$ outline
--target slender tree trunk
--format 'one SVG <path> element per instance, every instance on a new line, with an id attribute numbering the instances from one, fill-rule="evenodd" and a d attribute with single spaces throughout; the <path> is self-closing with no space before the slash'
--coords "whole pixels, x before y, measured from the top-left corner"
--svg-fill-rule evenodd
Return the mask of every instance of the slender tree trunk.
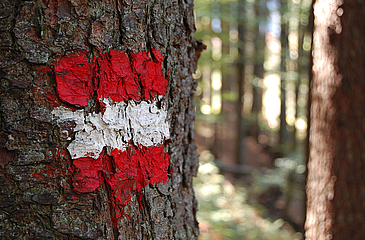
<path id="1" fill-rule="evenodd" d="M 245 21 L 244 17 L 239 17 L 238 21 L 238 35 L 239 37 L 238 56 L 239 54 L 237 68 L 238 66 L 238 91 L 237 110 L 236 108 L 237 116 L 237 164 L 245 164 L 246 162 L 245 155 L 245 151 L 243 141 L 245 134 L 245 127 L 243 115 L 243 101 L 244 91 L 245 75 L 244 77 L 245 69 L 245 54 L 244 56 L 245 48 L 245 35 L 246 31 L 244 23 Z M 245 0 L 239 0 L 238 5 L 240 14 L 241 13 L 245 12 Z"/>
<path id="2" fill-rule="evenodd" d="M 314 5 L 313 74 L 313 79 L 311 89 L 311 122 L 309 138 L 310 144 L 310 153 L 308 167 L 307 196 L 308 196 L 307 207 L 306 234 L 307 239 L 365 239 L 365 229 L 363 225 L 365 221 L 365 182 L 364 178 L 365 166 L 365 134 L 364 123 L 365 113 L 364 109 L 365 103 L 364 93 L 365 89 L 365 51 L 363 45 L 365 37 L 365 4 L 358 1 L 344 1 L 342 5 L 338 6 L 338 1 L 330 1 L 318 0 Z"/>
<path id="3" fill-rule="evenodd" d="M 193 94 L 196 84 L 191 75 L 195 70 L 201 46 L 193 37 L 194 28 L 193 0 L 182 1 L 126 0 L 110 1 L 88 0 L 52 0 L 24 1 L 10 0 L 0 2 L 0 166 L 0 239 L 198 239 L 198 225 L 195 216 L 197 205 L 192 187 L 192 178 L 196 173 L 198 165 L 193 129 L 194 109 Z"/>
<path id="4" fill-rule="evenodd" d="M 266 2 L 260 0 L 255 6 L 255 17 L 256 21 L 254 30 L 255 32 L 255 38 L 253 42 L 255 46 L 255 50 L 253 60 L 254 66 L 253 77 L 256 78 L 263 79 L 265 71 L 263 66 L 265 59 L 265 33 L 260 32 L 259 25 L 267 21 L 268 12 L 266 6 Z M 259 135 L 260 135 L 259 118 L 262 108 L 262 88 L 256 84 L 252 88 L 253 100 L 252 109 L 252 113 L 254 116 L 255 121 L 250 128 L 251 134 L 255 139 L 258 143 Z"/>
<path id="5" fill-rule="evenodd" d="M 284 14 L 287 10 L 287 0 L 282 0 L 281 3 L 281 34 L 280 38 L 281 44 L 281 72 L 282 70 L 281 77 L 281 89 L 280 94 L 281 98 L 280 107 L 280 118 L 279 141 L 279 145 L 286 145 L 288 140 L 289 134 L 287 129 L 286 114 L 286 96 L 287 70 L 286 63 L 288 55 L 287 50 L 288 52 L 288 29 L 287 20 L 284 16 Z"/>

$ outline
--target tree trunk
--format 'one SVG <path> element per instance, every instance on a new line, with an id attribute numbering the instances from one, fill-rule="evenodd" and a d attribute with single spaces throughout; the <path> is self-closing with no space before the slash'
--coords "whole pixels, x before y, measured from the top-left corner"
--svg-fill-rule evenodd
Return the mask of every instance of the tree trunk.
<path id="1" fill-rule="evenodd" d="M 365 181 L 364 177 L 365 167 L 365 132 L 364 123 L 365 113 L 364 109 L 365 101 L 364 93 L 365 89 L 365 54 L 363 43 L 365 36 L 365 4 L 352 0 L 344 1 L 341 7 L 337 5 L 338 1 L 317 0 L 314 7 L 313 79 L 311 89 L 311 102 L 310 153 L 308 167 L 307 194 L 308 198 L 307 204 L 306 239 L 365 239 L 365 229 L 363 225 L 365 221 Z"/>
<path id="2" fill-rule="evenodd" d="M 281 72 L 280 103 L 280 117 L 279 140 L 279 144 L 285 146 L 285 150 L 288 142 L 289 134 L 287 129 L 286 112 L 286 96 L 287 74 L 287 69 L 288 51 L 288 29 L 287 20 L 284 15 L 287 11 L 287 0 L 281 0 L 281 33 L 280 37 L 281 45 L 281 62 L 280 66 L 281 68 Z"/>
<path id="3" fill-rule="evenodd" d="M 202 45 L 194 39 L 193 0 L 167 0 L 163 1 L 135 0 L 102 1 L 94 0 L 53 0 L 23 1 L 0 1 L 0 118 L 0 239 L 197 239 L 199 232 L 196 217 L 197 205 L 192 187 L 192 177 L 196 175 L 198 165 L 193 129 L 194 110 L 193 93 L 197 83 L 192 77 Z"/>
<path id="4" fill-rule="evenodd" d="M 236 109 L 237 115 L 237 133 L 236 152 L 237 156 L 236 163 L 239 164 L 245 164 L 247 160 L 245 156 L 245 149 L 243 141 L 245 136 L 245 121 L 243 117 L 243 98 L 245 90 L 244 91 L 245 75 L 245 43 L 246 45 L 245 36 L 246 32 L 245 21 L 243 18 L 238 18 L 238 34 L 239 38 L 238 45 L 238 61 L 237 65 L 238 69 L 238 77 L 237 75 L 238 80 L 237 84 L 238 88 L 238 97 Z M 238 1 L 238 13 L 245 13 L 245 6 L 246 2 L 242 0 Z"/>

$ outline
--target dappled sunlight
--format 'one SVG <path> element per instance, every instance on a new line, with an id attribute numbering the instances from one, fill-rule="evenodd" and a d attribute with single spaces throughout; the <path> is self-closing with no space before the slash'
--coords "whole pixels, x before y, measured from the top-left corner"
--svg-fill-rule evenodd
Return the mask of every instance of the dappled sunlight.
<path id="1" fill-rule="evenodd" d="M 280 114 L 280 80 L 279 75 L 275 74 L 272 75 L 269 75 L 265 77 L 264 82 L 265 90 L 264 88 L 263 101 L 263 110 L 266 121 L 267 121 L 270 128 L 275 128 L 279 126 L 278 118 Z"/>
<path id="2" fill-rule="evenodd" d="M 219 169 L 213 162 L 214 158 L 208 150 L 201 153 L 201 162 L 197 177 L 194 181 L 194 187 L 199 205 L 199 210 L 197 213 L 201 235 L 199 239 L 242 239 L 253 240 L 257 239 L 284 240 L 298 240 L 302 239 L 302 235 L 292 230 L 281 218 L 274 221 L 262 217 L 261 213 L 247 203 L 248 199 L 248 191 L 243 187 L 235 186 L 222 175 L 218 173 Z"/>
<path id="3" fill-rule="evenodd" d="M 197 81 L 196 97 L 195 102 L 196 106 L 195 137 L 200 155 L 200 166 L 198 176 L 195 182 L 195 191 L 199 204 L 198 219 L 200 223 L 201 239 L 302 239 L 302 235 L 295 231 L 303 231 L 304 213 L 303 187 L 305 167 L 303 155 L 307 131 L 310 50 L 312 45 L 311 33 L 308 29 L 311 0 L 291 0 L 287 1 L 269 0 L 249 0 L 245 1 L 231 0 L 195 0 L 196 39 L 200 39 L 208 47 L 201 54 L 194 77 Z"/>

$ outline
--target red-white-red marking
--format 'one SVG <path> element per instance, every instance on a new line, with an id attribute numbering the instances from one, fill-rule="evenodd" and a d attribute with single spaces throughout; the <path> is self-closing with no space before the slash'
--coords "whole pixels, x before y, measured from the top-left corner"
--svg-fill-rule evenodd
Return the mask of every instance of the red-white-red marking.
<path id="1" fill-rule="evenodd" d="M 85 113 L 85 109 L 77 110 L 58 105 L 52 112 L 53 117 L 60 127 L 67 121 L 74 121 L 76 126 L 72 129 L 75 133 L 74 139 L 67 138 L 70 142 L 67 148 L 73 161 L 71 166 L 72 178 L 72 184 L 74 191 L 81 193 L 93 192 L 106 182 L 113 211 L 113 223 L 117 226 L 119 217 L 123 214 L 123 209 L 130 199 L 131 192 L 138 191 L 141 200 L 142 194 L 142 188 L 149 184 L 155 185 L 167 180 L 169 161 L 169 155 L 164 152 L 164 141 L 170 137 L 167 115 L 163 99 L 166 92 L 167 81 L 161 71 L 161 65 L 163 58 L 159 51 L 133 53 L 129 55 L 119 50 L 111 50 L 110 52 L 102 54 L 98 57 L 89 58 L 82 52 L 67 55 L 58 60 L 54 66 L 58 95 L 61 100 L 78 108 L 87 106 L 94 95 L 100 107 L 100 112 Z M 64 134 L 68 134 L 66 129 Z"/>

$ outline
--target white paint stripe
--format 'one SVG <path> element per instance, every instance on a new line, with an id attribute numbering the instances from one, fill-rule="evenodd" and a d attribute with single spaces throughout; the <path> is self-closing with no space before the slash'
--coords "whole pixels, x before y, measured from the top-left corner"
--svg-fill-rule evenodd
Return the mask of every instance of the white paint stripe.
<path id="1" fill-rule="evenodd" d="M 161 144 L 164 139 L 169 139 L 169 125 L 166 121 L 167 115 L 166 111 L 163 107 L 159 109 L 155 101 L 151 102 L 144 101 L 137 103 L 133 101 L 129 101 L 128 103 L 120 102 L 115 103 L 107 99 L 102 100 L 106 104 L 106 109 L 103 115 L 100 113 L 89 113 L 86 117 L 83 110 L 73 111 L 62 106 L 54 109 L 52 112 L 58 124 L 68 121 L 75 121 L 76 127 L 72 130 L 76 132 L 75 139 L 71 142 L 67 148 L 73 159 L 88 156 L 98 158 L 104 146 L 106 146 L 112 149 L 116 148 L 124 151 L 131 139 L 135 145 L 150 146 Z"/>
<path id="2" fill-rule="evenodd" d="M 163 109 L 158 109 L 155 103 L 150 104 L 144 101 L 137 105 L 133 102 L 129 102 L 129 103 L 126 109 L 126 114 L 130 121 L 132 132 L 133 138 L 133 142 L 140 144 L 144 146 L 151 146 L 156 145 L 162 142 L 164 138 L 169 138 L 169 127 L 166 121 L 166 111 Z"/>
<path id="3" fill-rule="evenodd" d="M 76 128 L 75 126 L 74 131 L 78 131 L 84 129 L 84 112 L 83 110 L 79 110 L 73 111 L 71 109 L 61 106 L 56 108 L 52 111 L 52 113 L 57 121 L 57 123 L 60 123 L 68 121 L 74 121 L 76 124 Z"/>

